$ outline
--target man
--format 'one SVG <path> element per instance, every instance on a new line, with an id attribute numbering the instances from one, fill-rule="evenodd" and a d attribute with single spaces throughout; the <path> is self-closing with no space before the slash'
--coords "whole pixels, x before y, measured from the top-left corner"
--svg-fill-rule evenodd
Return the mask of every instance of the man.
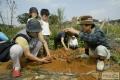
<path id="1" fill-rule="evenodd" d="M 97 27 L 96 26 L 93 21 L 93 20 L 92 16 L 82 16 L 80 22 L 81 20 L 80 25 L 82 26 L 82 30 L 80 31 L 78 31 L 72 28 L 68 28 L 67 31 L 68 32 L 69 32 L 79 35 L 81 40 L 83 40 L 85 43 L 85 54 L 83 54 L 82 53 L 81 58 L 85 58 L 89 57 L 89 49 L 93 52 L 95 57 L 96 57 L 97 61 L 97 70 L 101 70 L 100 71 L 104 69 L 105 66 L 104 61 L 110 59 L 110 53 L 108 49 L 109 47 L 107 43 L 106 37 L 104 33 Z"/>

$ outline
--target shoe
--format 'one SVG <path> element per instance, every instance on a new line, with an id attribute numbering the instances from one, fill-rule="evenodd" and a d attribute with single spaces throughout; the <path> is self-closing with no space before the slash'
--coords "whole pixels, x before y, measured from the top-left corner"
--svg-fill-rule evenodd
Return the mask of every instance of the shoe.
<path id="1" fill-rule="evenodd" d="M 89 58 L 89 55 L 88 55 L 84 53 L 79 56 L 82 58 Z"/>
<path id="2" fill-rule="evenodd" d="M 17 70 L 13 69 L 12 74 L 12 75 L 14 78 L 22 76 L 21 75 L 21 74 L 20 70 Z"/>
<path id="3" fill-rule="evenodd" d="M 105 66 L 105 65 L 104 61 L 98 60 L 97 62 L 97 66 L 96 66 L 98 71 L 103 71 Z"/>

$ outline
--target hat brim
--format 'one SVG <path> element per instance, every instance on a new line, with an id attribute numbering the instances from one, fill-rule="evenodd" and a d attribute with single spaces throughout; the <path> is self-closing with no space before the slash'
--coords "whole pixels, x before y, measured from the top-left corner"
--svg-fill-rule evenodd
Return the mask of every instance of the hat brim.
<path id="1" fill-rule="evenodd" d="M 40 30 L 38 29 L 34 30 L 30 30 L 26 29 L 27 32 L 40 32 Z"/>
<path id="2" fill-rule="evenodd" d="M 81 25 L 84 24 L 94 24 L 93 21 L 81 21 L 80 23 Z"/>

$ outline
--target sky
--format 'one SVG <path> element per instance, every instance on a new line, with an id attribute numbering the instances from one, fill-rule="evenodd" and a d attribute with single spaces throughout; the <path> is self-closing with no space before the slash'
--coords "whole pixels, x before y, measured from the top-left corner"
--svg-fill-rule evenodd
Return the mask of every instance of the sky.
<path id="1" fill-rule="evenodd" d="M 42 8 L 46 8 L 49 9 L 50 13 L 55 14 L 57 13 L 57 9 L 59 8 L 63 8 L 64 10 L 64 16 L 65 20 L 71 20 L 72 17 L 75 16 L 90 15 L 94 17 L 96 19 L 102 20 L 107 19 L 119 19 L 120 17 L 120 0 L 15 0 L 17 7 L 17 8 L 14 15 L 14 25 L 18 25 L 19 23 L 17 21 L 16 17 L 20 14 L 22 14 L 28 12 L 30 7 L 37 7 L 37 8 L 39 11 L 39 13 Z M 7 6 L 5 0 L 0 0 L 0 11 L 2 11 L 2 15 L 4 16 L 5 22 L 9 24 L 10 22 L 9 14 L 11 13 L 9 13 L 8 4 Z M 1 23 L 1 19 L 0 21 Z"/>

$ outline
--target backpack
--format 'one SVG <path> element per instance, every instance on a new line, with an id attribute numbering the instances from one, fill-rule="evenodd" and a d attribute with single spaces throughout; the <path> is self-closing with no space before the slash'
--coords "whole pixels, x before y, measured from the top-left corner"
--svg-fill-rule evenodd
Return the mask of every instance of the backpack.
<path id="1" fill-rule="evenodd" d="M 15 44 L 16 43 L 10 42 L 3 42 L 5 43 L 0 43 L 0 62 L 8 62 L 6 61 L 10 60 L 10 50 L 11 46 Z"/>
<path id="2" fill-rule="evenodd" d="M 21 37 L 25 38 L 28 42 L 29 44 L 30 40 L 27 36 L 27 35 L 21 33 L 19 34 L 18 34 L 14 37 L 12 41 L 15 42 L 15 41 L 17 37 Z"/>

